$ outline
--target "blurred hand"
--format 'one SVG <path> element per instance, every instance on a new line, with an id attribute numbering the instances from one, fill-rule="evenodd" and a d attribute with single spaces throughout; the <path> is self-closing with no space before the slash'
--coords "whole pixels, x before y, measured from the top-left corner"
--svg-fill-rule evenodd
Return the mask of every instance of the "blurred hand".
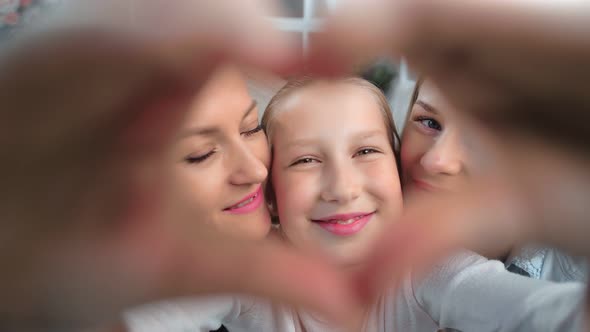
<path id="1" fill-rule="evenodd" d="M 461 246 L 489 249 L 497 243 L 536 241 L 559 247 L 575 254 L 590 256 L 590 245 L 587 239 L 590 229 L 585 211 L 590 201 L 589 149 L 590 83 L 590 6 L 584 1 L 559 2 L 455 1 L 397 1 L 375 0 L 366 2 L 346 1 L 326 24 L 326 33 L 318 37 L 312 48 L 312 63 L 322 66 L 331 57 L 335 72 L 352 63 L 362 62 L 382 53 L 405 57 L 416 73 L 433 81 L 465 115 L 479 120 L 490 133 L 473 133 L 473 139 L 482 141 L 481 154 L 476 156 L 483 167 L 471 190 L 458 195 L 420 200 L 406 207 L 405 217 L 384 235 L 362 284 L 374 289 L 399 277 L 408 268 L 425 268 L 453 248 Z"/>
<path id="2" fill-rule="evenodd" d="M 404 216 L 384 231 L 368 263 L 368 268 L 361 273 L 358 285 L 366 301 L 371 301 L 383 288 L 395 285 L 411 270 L 418 276 L 425 273 L 440 260 L 457 249 L 468 248 L 484 255 L 493 257 L 509 248 L 535 243 L 563 249 L 571 254 L 590 257 L 590 247 L 588 243 L 590 224 L 587 220 L 587 207 L 590 203 L 590 178 L 588 161 L 564 151 L 527 137 L 495 136 L 480 152 L 487 155 L 479 160 L 491 163 L 479 173 L 473 174 L 473 181 L 469 188 L 460 193 L 448 193 L 443 196 L 420 196 L 408 201 L 404 208 Z"/>
<path id="3" fill-rule="evenodd" d="M 590 4 L 584 1 L 547 2 L 543 1 L 502 1 L 486 0 L 474 2 L 455 0 L 441 2 L 428 0 L 408 1 L 373 0 L 364 2 L 345 0 L 326 25 L 326 33 L 318 36 L 312 46 L 314 63 L 324 64 L 326 58 L 336 58 L 329 62 L 342 69 L 346 65 L 385 54 L 404 56 L 417 74 L 435 81 L 458 107 L 485 120 L 488 125 L 508 126 L 515 130 L 539 133 L 548 140 L 562 142 L 587 150 L 586 144 L 588 121 L 565 121 L 566 116 L 587 117 L 590 98 L 587 89 L 590 79 L 590 42 L 587 37 L 590 32 Z"/>
<path id="4" fill-rule="evenodd" d="M 33 31 L 7 48 L 0 59 L 0 98 L 2 102 L 0 128 L 0 152 L 4 157 L 0 167 L 0 218 L 2 222 L 0 270 L 3 276 L 0 288 L 6 301 L 0 304 L 1 324 L 5 330 L 43 329 L 87 326 L 110 322 L 125 307 L 165 297 L 216 292 L 249 292 L 311 307 L 331 317 L 344 317 L 354 298 L 346 280 L 321 259 L 305 257 L 275 243 L 251 244 L 203 233 L 196 235 L 171 227 L 163 212 L 168 176 L 159 162 L 172 133 L 182 120 L 188 104 L 198 89 L 220 61 L 232 61 L 276 71 L 284 70 L 292 64 L 290 44 L 268 27 L 263 19 L 263 3 L 253 6 L 233 1 L 176 1 L 173 6 L 167 1 L 142 1 L 128 17 L 122 9 L 135 3 L 127 1 L 80 1 L 74 15 L 41 31 Z"/>

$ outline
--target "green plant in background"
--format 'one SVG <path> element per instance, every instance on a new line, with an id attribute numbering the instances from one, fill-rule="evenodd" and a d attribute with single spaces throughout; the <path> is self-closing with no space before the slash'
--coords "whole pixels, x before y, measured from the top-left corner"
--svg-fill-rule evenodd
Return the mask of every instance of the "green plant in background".
<path id="1" fill-rule="evenodd" d="M 374 84 L 386 94 L 388 93 L 391 88 L 392 83 L 397 77 L 399 73 L 397 68 L 392 64 L 388 62 L 379 62 L 374 64 L 373 64 L 366 69 L 362 71 L 360 76 Z"/>

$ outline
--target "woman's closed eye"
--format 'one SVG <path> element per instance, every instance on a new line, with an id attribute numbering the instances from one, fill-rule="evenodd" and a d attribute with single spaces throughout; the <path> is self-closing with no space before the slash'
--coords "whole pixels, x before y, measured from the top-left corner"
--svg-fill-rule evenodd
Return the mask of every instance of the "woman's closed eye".
<path id="1" fill-rule="evenodd" d="M 209 158 L 214 154 L 217 152 L 214 150 L 212 150 L 204 154 L 194 156 L 192 155 L 185 157 L 185 162 L 187 162 L 189 164 L 197 164 L 201 163 L 205 161 Z"/>
<path id="2" fill-rule="evenodd" d="M 250 130 L 249 130 L 242 132 L 241 131 L 241 135 L 246 136 L 244 137 L 249 137 L 258 133 L 262 131 L 262 127 L 261 125 L 257 125 L 256 127 Z"/>

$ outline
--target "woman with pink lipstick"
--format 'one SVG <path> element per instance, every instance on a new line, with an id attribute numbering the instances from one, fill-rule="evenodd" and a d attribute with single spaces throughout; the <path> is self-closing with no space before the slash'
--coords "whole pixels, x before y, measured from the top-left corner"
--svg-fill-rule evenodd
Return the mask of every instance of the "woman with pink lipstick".
<path id="1" fill-rule="evenodd" d="M 447 192 L 461 192 L 469 183 L 471 174 L 476 171 L 475 156 L 479 155 L 476 144 L 470 141 L 466 134 L 478 132 L 476 123 L 460 117 L 460 113 L 449 102 L 431 81 L 426 80 L 417 85 L 412 101 L 403 135 L 401 150 L 402 180 L 406 200 L 418 200 L 425 195 L 443 195 Z M 567 281 L 586 281 L 588 277 L 588 265 L 584 259 L 571 257 L 553 249 L 539 247 L 513 248 L 514 243 L 506 243 L 486 251 L 486 255 L 504 260 L 508 270 L 529 277 L 560 282 Z"/>
<path id="2" fill-rule="evenodd" d="M 371 246 L 384 228 L 402 215 L 402 199 L 396 159 L 398 141 L 388 104 L 379 90 L 370 83 L 357 77 L 337 80 L 304 79 L 290 82 L 274 96 L 266 110 L 262 123 L 268 137 L 272 152 L 271 176 L 267 187 L 271 209 L 281 222 L 278 231 L 283 239 L 295 247 L 331 257 L 344 273 L 354 274 L 358 270 L 350 268 L 362 265 Z M 545 289 L 553 290 L 552 285 L 508 273 L 501 264 L 470 253 L 460 253 L 447 261 L 419 282 L 407 277 L 399 291 L 384 291 L 372 304 L 359 309 L 351 331 L 436 331 L 440 328 L 454 328 L 466 331 L 503 331 L 525 320 L 528 308 L 522 305 Z M 339 327 L 308 312 L 276 303 L 238 296 L 193 299 L 183 303 L 172 303 L 162 307 L 146 307 L 127 316 L 132 331 L 205 331 L 217 328 L 223 323 L 231 332 L 246 331 L 306 331 L 310 332 L 341 331 Z M 491 285 L 511 285 L 497 288 L 494 301 L 481 301 L 483 293 L 473 289 L 472 284 L 487 288 Z M 562 286 L 574 291 L 584 288 L 582 284 Z M 474 310 L 464 313 L 465 304 Z M 269 274 L 276 267 L 269 265 Z M 482 273 L 490 278 L 481 278 Z"/>
<path id="3" fill-rule="evenodd" d="M 166 164 L 172 177 L 172 184 L 166 197 L 167 209 L 171 215 L 170 220 L 184 223 L 177 226 L 181 229 L 192 229 L 196 232 L 208 231 L 241 239 L 262 240 L 269 234 L 271 224 L 263 190 L 267 176 L 270 156 L 267 140 L 259 121 L 257 104 L 248 93 L 244 74 L 236 66 L 226 65 L 217 70 L 194 98 L 190 109 L 177 134 L 167 156 Z M 166 303 L 154 304 L 163 311 L 166 307 Z"/>
<path id="4" fill-rule="evenodd" d="M 266 237 L 271 225 L 268 211 L 264 201 L 263 188 L 267 177 L 270 155 L 266 138 L 259 123 L 257 104 L 249 95 L 243 74 L 235 67 L 225 66 L 218 70 L 194 99 L 191 108 L 171 147 L 167 164 L 174 176 L 169 198 L 169 211 L 178 218 L 170 218 L 193 224 L 192 228 L 201 231 L 204 226 L 223 234 L 256 240 Z"/>

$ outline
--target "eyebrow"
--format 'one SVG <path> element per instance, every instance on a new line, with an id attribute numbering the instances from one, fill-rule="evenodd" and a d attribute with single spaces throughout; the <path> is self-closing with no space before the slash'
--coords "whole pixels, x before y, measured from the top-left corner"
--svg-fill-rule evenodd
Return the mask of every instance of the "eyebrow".
<path id="1" fill-rule="evenodd" d="M 421 100 L 418 100 L 414 103 L 420 106 L 425 110 L 432 113 L 437 114 L 438 112 L 436 109 L 429 104 Z"/>
<path id="2" fill-rule="evenodd" d="M 382 130 L 378 129 L 374 130 L 366 131 L 356 133 L 352 136 L 351 136 L 353 141 L 360 141 L 377 136 L 382 135 L 387 133 Z M 308 139 L 302 138 L 304 139 L 296 139 L 286 144 L 283 148 L 287 149 L 300 146 L 304 147 L 319 142 L 315 139 Z"/>
<path id="3" fill-rule="evenodd" d="M 304 147 L 317 142 L 317 140 L 313 139 L 295 139 L 297 140 L 293 140 L 286 144 L 285 144 L 283 148 L 286 149 L 287 149 L 300 146 Z"/>
<path id="4" fill-rule="evenodd" d="M 212 135 L 218 133 L 219 129 L 215 127 L 193 127 L 195 128 L 190 128 L 182 132 L 178 135 L 178 139 L 181 139 L 192 136 L 208 135 Z M 248 107 L 244 112 L 242 120 L 249 116 L 252 112 L 252 111 L 256 109 L 257 104 L 256 100 L 252 100 L 251 104 Z"/>

